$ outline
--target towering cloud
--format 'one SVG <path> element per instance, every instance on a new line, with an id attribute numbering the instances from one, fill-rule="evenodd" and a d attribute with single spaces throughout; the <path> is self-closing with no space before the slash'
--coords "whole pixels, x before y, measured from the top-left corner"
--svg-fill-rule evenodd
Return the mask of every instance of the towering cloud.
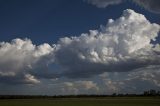
<path id="1" fill-rule="evenodd" d="M 78 37 L 74 37 L 68 38 L 69 37 L 61 38 L 59 42 L 58 42 L 55 54 L 55 62 L 60 65 L 63 69 L 62 75 L 70 77 L 87 77 L 101 73 L 106 71 L 111 72 L 116 72 L 114 71 L 121 72 L 130 71 L 134 70 L 138 68 L 145 67 L 151 65 L 160 65 L 159 57 L 160 59 L 159 50 L 159 46 L 154 47 L 150 42 L 151 40 L 155 40 L 155 38 L 158 34 L 160 27 L 158 24 L 153 24 L 148 21 L 144 16 L 133 11 L 133 10 L 128 9 L 123 12 L 121 17 L 117 20 L 109 19 L 107 26 L 103 26 L 98 30 L 91 30 L 89 34 L 82 34 Z"/>
<path id="2" fill-rule="evenodd" d="M 150 23 L 144 16 L 133 11 L 133 10 L 128 9 L 123 12 L 121 17 L 115 20 L 109 18 L 107 25 L 102 27 L 98 30 L 90 30 L 90 33 L 84 33 L 79 36 L 75 37 L 69 37 L 61 38 L 53 47 L 46 43 L 38 46 L 32 44 L 31 40 L 27 39 L 13 39 L 10 43 L 6 42 L 0 42 L 0 81 L 7 83 L 39 83 L 42 78 L 59 78 L 64 77 L 76 79 L 81 78 L 88 78 L 106 72 L 126 72 L 134 70 L 142 69 L 150 66 L 155 67 L 160 65 L 160 44 L 154 45 L 149 43 L 156 38 L 160 29 L 159 25 L 154 23 Z M 95 85 L 90 82 L 81 82 L 84 83 L 88 83 L 91 85 Z"/>

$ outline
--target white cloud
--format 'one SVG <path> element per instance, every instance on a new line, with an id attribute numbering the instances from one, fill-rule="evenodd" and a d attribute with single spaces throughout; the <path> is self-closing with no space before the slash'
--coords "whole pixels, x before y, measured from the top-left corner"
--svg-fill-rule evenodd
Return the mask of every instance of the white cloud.
<path id="1" fill-rule="evenodd" d="M 92 81 L 80 81 L 82 80 L 79 81 L 65 82 L 62 83 L 62 82 L 55 85 L 57 88 L 54 90 L 58 90 L 59 89 L 62 95 L 78 94 L 97 94 L 99 89 L 99 88 L 96 83 L 95 83 Z"/>
<path id="2" fill-rule="evenodd" d="M 25 77 L 25 81 L 28 83 L 32 83 L 37 84 L 35 83 L 40 83 L 40 81 L 38 80 L 33 76 L 29 74 L 26 74 Z"/>
<path id="3" fill-rule="evenodd" d="M 159 57 L 160 58 L 159 54 L 159 50 L 160 50 L 159 46 L 154 47 L 150 42 L 156 38 L 160 29 L 159 25 L 154 23 L 150 23 L 145 17 L 144 15 L 136 13 L 132 10 L 129 9 L 125 10 L 120 18 L 115 20 L 111 19 L 108 22 L 107 26 L 102 26 L 100 30 L 91 30 L 89 34 L 83 33 L 79 37 L 75 37 L 67 38 L 69 37 L 61 38 L 57 45 L 55 55 L 55 62 L 65 69 L 63 73 L 61 73 L 65 76 L 77 78 L 80 77 L 86 77 L 101 73 L 105 71 L 109 71 L 113 72 L 115 71 L 119 72 L 124 71 L 130 71 L 138 68 L 145 67 L 149 65 L 160 65 Z"/>
<path id="4" fill-rule="evenodd" d="M 22 79 L 25 78 L 27 79 L 27 82 L 32 82 L 33 80 L 33 84 L 34 83 L 38 81 L 32 76 L 28 74 L 26 75 L 24 74 L 29 73 L 26 71 L 35 67 L 32 66 L 38 65 L 36 64 L 40 61 L 43 61 L 43 58 L 46 56 L 48 56 L 53 52 L 54 48 L 53 48 L 48 44 L 44 44 L 37 46 L 32 44 L 31 40 L 27 39 L 21 40 L 23 39 L 15 39 L 10 42 L 12 43 L 5 42 L 1 42 L 0 45 L 0 77 L 9 77 L 13 78 L 14 76 L 16 77 L 20 75 Z M 49 59 L 48 63 L 50 61 Z M 14 80 L 16 80 L 15 78 Z M 22 75 L 23 74 L 25 75 Z M 25 77 L 22 77 L 23 76 Z"/>
<path id="5" fill-rule="evenodd" d="M 124 72 L 131 71 L 147 67 L 153 65 L 160 65 L 160 44 L 154 45 L 149 42 L 155 39 L 158 35 L 160 28 L 159 24 L 151 23 L 146 19 L 144 15 L 135 12 L 132 10 L 128 9 L 123 12 L 121 17 L 115 20 L 111 19 L 110 18 L 106 26 L 101 26 L 100 30 L 90 30 L 90 34 L 84 33 L 79 36 L 75 37 L 69 37 L 61 38 L 53 47 L 46 43 L 38 46 L 32 44 L 31 40 L 27 39 L 15 39 L 10 42 L 0 42 L 0 78 L 1 82 L 10 83 L 39 83 L 40 79 L 43 78 L 49 79 L 52 78 L 60 78 L 64 77 L 71 78 L 88 78 L 106 72 Z M 92 83 L 88 83 L 85 85 L 92 85 Z M 85 86 L 84 82 L 82 85 Z"/>

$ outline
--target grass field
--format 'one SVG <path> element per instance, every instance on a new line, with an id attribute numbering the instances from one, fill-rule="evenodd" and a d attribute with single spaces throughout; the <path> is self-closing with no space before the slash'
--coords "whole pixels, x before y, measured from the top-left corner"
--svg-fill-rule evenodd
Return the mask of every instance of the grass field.
<path id="1" fill-rule="evenodd" d="M 117 97 L 111 98 L 105 97 L 107 98 L 69 98 L 45 99 L 12 99 L 0 100 L 0 106 L 160 106 L 160 98 L 146 97 Z"/>

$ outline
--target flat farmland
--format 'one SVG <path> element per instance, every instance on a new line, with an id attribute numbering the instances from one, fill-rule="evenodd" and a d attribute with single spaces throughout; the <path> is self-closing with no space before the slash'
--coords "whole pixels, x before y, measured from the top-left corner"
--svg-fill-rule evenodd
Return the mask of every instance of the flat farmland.
<path id="1" fill-rule="evenodd" d="M 44 99 L 4 99 L 0 100 L 0 106 L 160 106 L 160 98 L 156 97 L 105 97 L 101 98 L 97 97 L 98 98 L 62 98 Z"/>

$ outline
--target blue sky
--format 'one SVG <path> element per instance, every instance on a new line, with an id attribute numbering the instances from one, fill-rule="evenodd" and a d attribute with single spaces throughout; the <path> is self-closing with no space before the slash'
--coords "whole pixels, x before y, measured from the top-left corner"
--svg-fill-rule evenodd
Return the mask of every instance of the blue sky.
<path id="1" fill-rule="evenodd" d="M 118 93 L 142 93 L 144 90 L 153 89 L 159 90 L 160 88 L 160 38 L 160 4 L 159 0 L 13 0 L 0 0 L 0 94 L 35 94 L 50 95 L 83 94 L 111 94 L 115 92 Z"/>
<path id="2" fill-rule="evenodd" d="M 145 15 L 147 19 L 151 21 L 152 22 L 159 23 L 160 21 L 160 14 L 157 14 L 149 12 L 148 11 L 132 2 L 127 2 L 120 4 L 116 5 L 112 5 L 105 8 L 97 8 L 94 6 L 90 4 L 88 4 L 82 0 L 66 0 L 68 1 L 60 0 L 46 0 L 48 1 L 40 0 L 13 0 L 15 1 L 7 0 L 1 0 L 0 3 L 0 16 L 1 14 L 0 21 L 0 37 L 1 41 L 9 41 L 15 38 L 31 38 L 34 43 L 38 44 L 46 42 L 51 44 L 56 42 L 59 38 L 66 36 L 76 36 L 81 34 L 82 33 L 88 32 L 88 30 L 94 29 L 98 29 L 101 24 L 105 25 L 106 24 L 108 19 L 110 18 L 115 19 L 119 17 L 121 15 L 122 11 L 129 8 L 134 10 Z"/>

